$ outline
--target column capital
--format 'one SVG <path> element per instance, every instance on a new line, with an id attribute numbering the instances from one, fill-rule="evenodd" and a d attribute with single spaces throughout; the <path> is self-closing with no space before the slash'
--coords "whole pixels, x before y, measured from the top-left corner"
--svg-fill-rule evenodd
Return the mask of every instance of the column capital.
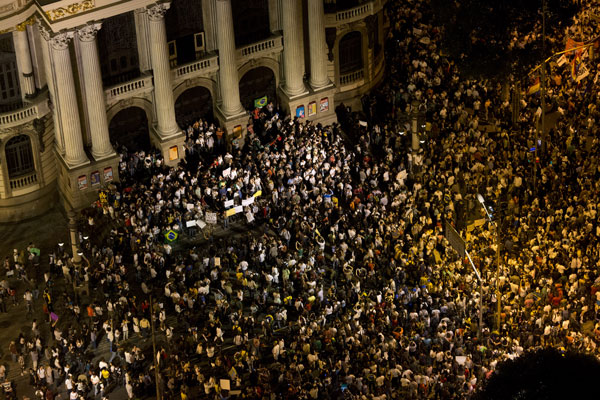
<path id="1" fill-rule="evenodd" d="M 74 31 L 65 31 L 67 32 L 63 32 L 56 35 L 50 39 L 50 43 L 55 50 L 64 50 L 68 48 L 69 44 L 69 42 L 73 39 L 74 35 Z"/>
<path id="2" fill-rule="evenodd" d="M 33 25 L 37 20 L 35 16 L 31 16 L 31 17 L 21 23 L 16 25 L 15 30 L 18 31 L 26 31 L 27 26 L 29 25 Z"/>
<path id="3" fill-rule="evenodd" d="M 101 28 L 102 24 L 100 23 L 93 23 L 84 26 L 77 30 L 77 32 L 78 36 L 81 41 L 86 42 L 92 41 L 96 39 L 97 33 Z"/>
<path id="4" fill-rule="evenodd" d="M 170 3 L 158 3 L 146 9 L 150 20 L 153 21 L 158 21 L 163 19 L 166 12 L 170 7 Z"/>
<path id="5" fill-rule="evenodd" d="M 45 26 L 38 22 L 39 30 L 40 34 L 45 41 L 50 41 L 52 37 L 52 31 Z"/>
<path id="6" fill-rule="evenodd" d="M 40 34 L 46 41 L 50 43 L 53 49 L 58 50 L 63 50 L 67 49 L 70 41 L 74 36 L 74 31 L 67 31 L 55 34 L 49 29 L 41 25 L 40 26 Z"/>

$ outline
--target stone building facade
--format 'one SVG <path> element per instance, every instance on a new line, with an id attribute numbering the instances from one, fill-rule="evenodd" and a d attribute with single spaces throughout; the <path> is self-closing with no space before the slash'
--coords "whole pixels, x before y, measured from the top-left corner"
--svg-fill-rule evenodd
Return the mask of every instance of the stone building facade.
<path id="1" fill-rule="evenodd" d="M 249 110 L 266 98 L 293 115 L 323 123 L 335 122 L 335 106 L 340 103 L 359 104 L 360 97 L 380 81 L 384 71 L 383 45 L 387 21 L 383 8 L 385 0 L 175 0 L 9 0 L 0 5 L 0 222 L 16 221 L 40 215 L 59 200 L 67 210 L 89 206 L 99 190 L 119 178 L 116 145 L 156 147 L 161 150 L 167 163 L 176 164 L 183 155 L 184 128 L 195 118 L 206 117 L 216 120 L 224 127 L 229 138 L 244 137 Z"/>

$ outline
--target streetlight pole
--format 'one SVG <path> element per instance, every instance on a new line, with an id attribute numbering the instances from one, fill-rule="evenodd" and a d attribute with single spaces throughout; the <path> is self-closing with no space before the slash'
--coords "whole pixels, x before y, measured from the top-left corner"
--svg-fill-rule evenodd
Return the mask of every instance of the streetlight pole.
<path id="1" fill-rule="evenodd" d="M 159 365 L 157 360 L 156 341 L 155 334 L 154 319 L 153 298 L 150 295 L 150 313 L 151 331 L 152 335 L 153 357 L 153 361 L 155 372 L 155 378 L 156 396 L 157 400 L 161 400 L 159 381 L 159 373 L 158 369 Z"/>
<path id="2" fill-rule="evenodd" d="M 496 260 L 497 258 L 496 267 L 496 295 L 497 301 L 496 318 L 496 329 L 499 330 L 500 328 L 501 304 L 500 282 L 499 277 L 500 279 L 500 228 L 498 220 L 494 221 L 493 222 L 492 217 L 487 208 L 485 204 L 485 200 L 482 195 L 478 193 L 477 198 L 485 212 L 491 225 L 491 223 L 495 222 L 496 238 Z"/>
<path id="3" fill-rule="evenodd" d="M 73 255 L 72 258 L 74 266 L 78 269 L 81 264 L 81 256 L 79 253 L 79 243 L 77 231 L 76 214 L 72 209 L 67 212 L 68 222 L 68 227 L 69 229 L 71 246 Z"/>
<path id="4" fill-rule="evenodd" d="M 465 253 L 477 277 L 479 281 L 480 298 L 479 311 L 479 315 L 478 336 L 481 341 L 482 336 L 483 322 L 483 281 L 477 269 L 476 268 L 468 251 L 465 250 Z"/>
<path id="5" fill-rule="evenodd" d="M 414 152 L 418 151 L 420 147 L 419 129 L 418 122 L 418 117 L 419 113 L 418 110 L 419 104 L 416 100 L 412 102 L 411 118 L 412 118 L 411 124 L 412 142 L 411 148 Z"/>
<path id="6" fill-rule="evenodd" d="M 536 130 L 536 136 L 534 146 L 535 152 L 534 150 L 533 171 L 533 186 L 534 194 L 537 190 L 536 182 L 537 176 L 537 171 L 538 149 L 540 146 L 540 135 L 545 141 L 545 125 L 546 103 L 545 99 L 546 91 L 546 78 L 545 74 L 546 72 L 545 41 L 545 31 L 546 9 L 546 0 L 542 0 L 542 53 L 541 76 L 540 88 L 541 102 L 541 127 Z"/>

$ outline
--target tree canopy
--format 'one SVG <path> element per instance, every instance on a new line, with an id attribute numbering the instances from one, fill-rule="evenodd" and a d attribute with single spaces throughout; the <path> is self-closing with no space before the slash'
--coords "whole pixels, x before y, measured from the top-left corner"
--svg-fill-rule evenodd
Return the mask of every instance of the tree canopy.
<path id="1" fill-rule="evenodd" d="M 444 27 L 445 33 L 443 49 L 462 65 L 462 69 L 468 74 L 490 76 L 516 69 L 527 69 L 541 61 L 541 35 L 528 43 L 521 41 L 521 46 L 510 45 L 515 32 L 521 40 L 536 27 L 536 32 L 541 33 L 542 15 L 542 0 L 507 0 L 497 1 L 475 0 L 463 0 L 450 2 L 446 0 L 431 0 L 435 23 Z M 566 22 L 571 20 L 577 8 L 571 0 L 547 0 L 546 27 L 547 38 L 556 32 L 563 30 Z M 550 52 L 547 46 L 546 53 Z"/>
<path id="2" fill-rule="evenodd" d="M 591 355 L 569 352 L 564 352 L 551 348 L 528 352 L 513 360 L 508 360 L 499 364 L 496 371 L 490 378 L 482 389 L 473 398 L 477 400 L 498 400 L 511 399 L 518 400 L 569 399 L 589 398 L 589 394 L 597 390 L 596 382 L 600 373 L 600 361 Z"/>

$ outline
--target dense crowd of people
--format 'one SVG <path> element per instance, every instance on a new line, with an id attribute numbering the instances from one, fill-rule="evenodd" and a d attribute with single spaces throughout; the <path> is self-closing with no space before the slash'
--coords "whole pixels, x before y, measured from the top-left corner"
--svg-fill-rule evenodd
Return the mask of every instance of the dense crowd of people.
<path id="1" fill-rule="evenodd" d="M 329 399 L 466 398 L 480 388 L 501 361 L 542 345 L 596 353 L 600 330 L 599 226 L 597 211 L 599 186 L 598 141 L 594 138 L 597 104 L 596 66 L 588 53 L 590 76 L 578 83 L 572 80 L 570 68 L 555 67 L 547 96 L 559 119 L 541 138 L 536 160 L 529 150 L 538 118 L 539 95 L 523 97 L 516 129 L 511 122 L 511 106 L 498 82 L 461 79 L 459 65 L 439 53 L 438 43 L 444 29 L 431 25 L 427 2 L 412 1 L 388 4 L 391 28 L 385 49 L 390 78 L 364 102 L 370 124 L 366 126 L 351 114 L 340 112 L 340 125 L 324 126 L 284 116 L 272 103 L 252 116 L 243 147 L 228 146 L 223 131 L 202 119 L 187 128 L 186 159 L 175 168 L 166 167 L 159 153 L 121 149 L 120 180 L 92 210 L 87 210 L 81 230 L 83 262 L 79 267 L 61 246 L 52 254 L 44 282 L 37 285 L 26 269 L 41 261 L 33 246 L 6 258 L 0 310 L 23 297 L 32 316 L 32 330 L 19 334 L 7 350 L 42 398 L 102 399 L 123 385 L 129 398 L 150 396 L 157 385 L 164 398 L 225 398 L 232 393 L 241 398 Z M 415 108 L 425 115 L 428 137 L 417 149 L 410 144 L 410 128 L 398 116 Z M 481 276 L 481 282 L 467 261 L 460 258 L 444 237 L 444 224 L 451 223 L 467 239 L 467 247 Z M 233 209 L 248 232 L 197 240 L 215 213 L 218 224 L 227 230 Z M 587 8 L 578 16 L 575 40 L 587 41 L 595 28 L 584 24 L 596 10 Z M 94 348 L 107 341 L 110 358 L 95 357 Z M 19 277 L 34 289 L 16 293 L 12 283 Z M 33 304 L 42 304 L 46 321 L 33 319 Z M 476 197 L 479 192 L 486 200 L 491 222 Z M 159 339 L 155 355 L 149 340 L 155 330 Z M 55 287 L 64 283 L 74 287 L 61 295 Z M 495 320 L 498 301 L 501 305 L 498 327 Z M 481 327 L 477 316 L 482 307 L 484 318 Z M 174 237 L 189 237 L 185 244 Z"/>

